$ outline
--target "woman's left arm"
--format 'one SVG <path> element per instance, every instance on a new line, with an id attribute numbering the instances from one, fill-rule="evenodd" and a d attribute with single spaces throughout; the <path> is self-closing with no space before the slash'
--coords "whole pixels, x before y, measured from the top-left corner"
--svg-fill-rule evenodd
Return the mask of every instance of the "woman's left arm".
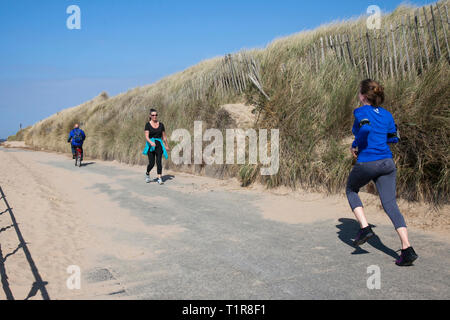
<path id="1" fill-rule="evenodd" d="M 167 138 L 166 133 L 164 130 L 162 133 L 163 140 L 165 145 L 165 147 L 167 151 L 170 151 L 170 149 Z"/>
<path id="2" fill-rule="evenodd" d="M 396 124 L 395 125 L 395 120 L 391 117 L 389 129 L 388 128 L 387 143 L 390 144 L 394 144 L 399 143 L 400 139 L 400 136 L 398 132 L 398 128 Z"/>

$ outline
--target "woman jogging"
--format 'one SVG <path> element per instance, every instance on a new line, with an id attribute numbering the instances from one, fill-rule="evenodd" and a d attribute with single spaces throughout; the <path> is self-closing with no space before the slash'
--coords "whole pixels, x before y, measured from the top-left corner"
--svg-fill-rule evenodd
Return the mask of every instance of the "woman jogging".
<path id="1" fill-rule="evenodd" d="M 160 185 L 163 184 L 162 177 L 162 156 L 164 155 L 166 159 L 168 158 L 167 153 L 170 149 L 167 140 L 164 124 L 158 121 L 158 114 L 155 109 L 151 109 L 150 112 L 149 120 L 145 126 L 145 135 L 147 143 L 146 149 L 144 150 L 144 154 L 147 154 L 149 159 L 149 164 L 147 168 L 146 175 L 146 182 L 149 183 L 151 182 L 150 173 L 154 166 L 156 161 L 158 178 L 154 180 L 156 180 Z"/>
<path id="2" fill-rule="evenodd" d="M 352 155 L 357 161 L 349 177 L 346 190 L 348 200 L 361 228 L 354 242 L 355 246 L 360 246 L 369 240 L 374 234 L 366 219 L 361 201 L 358 195 L 361 188 L 373 180 L 376 185 L 384 210 L 392 221 L 400 238 L 402 246 L 401 257 L 395 262 L 399 266 L 410 266 L 418 257 L 409 242 L 407 228 L 404 218 L 399 210 L 396 199 L 396 176 L 397 170 L 388 144 L 399 142 L 396 125 L 391 113 L 381 107 L 385 99 L 384 89 L 380 84 L 370 79 L 361 82 L 360 86 L 359 99 L 364 105 L 354 111 L 355 121 L 353 127 L 354 141 L 351 148 Z"/>

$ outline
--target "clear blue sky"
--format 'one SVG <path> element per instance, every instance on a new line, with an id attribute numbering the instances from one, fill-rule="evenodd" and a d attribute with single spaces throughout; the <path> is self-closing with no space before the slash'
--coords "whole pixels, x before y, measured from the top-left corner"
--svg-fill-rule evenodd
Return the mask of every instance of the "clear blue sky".
<path id="1" fill-rule="evenodd" d="M 365 13 L 369 5 L 377 5 L 385 12 L 392 12 L 402 1 L 398 0 L 335 0 L 313 1 L 291 0 L 181 0 L 38 0 L 0 0 L 0 139 L 16 133 L 21 122 L 26 127 L 61 110 L 84 102 L 105 91 L 112 96 L 135 87 L 152 83 L 165 76 L 180 71 L 205 59 L 248 48 L 264 47 L 275 38 L 314 28 L 324 23 L 359 16 Z M 67 15 L 66 10 L 69 5 L 78 5 L 81 10 L 81 30 L 69 30 L 66 26 Z M 410 0 L 411 4 L 422 5 L 434 2 L 425 0 Z"/>

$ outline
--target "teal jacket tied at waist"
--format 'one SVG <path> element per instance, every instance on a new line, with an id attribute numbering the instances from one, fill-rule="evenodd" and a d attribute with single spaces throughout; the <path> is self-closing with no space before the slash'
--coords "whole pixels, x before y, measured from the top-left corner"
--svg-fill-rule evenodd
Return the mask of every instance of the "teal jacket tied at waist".
<path id="1" fill-rule="evenodd" d="M 168 159 L 168 154 L 164 144 L 162 140 L 163 139 L 157 138 L 151 138 L 150 140 L 155 143 L 158 141 L 161 143 L 162 148 L 165 159 Z M 153 152 L 155 151 L 155 147 L 151 146 L 149 142 L 148 143 L 147 141 L 146 146 L 143 152 L 143 155 L 148 155 L 149 152 Z"/>

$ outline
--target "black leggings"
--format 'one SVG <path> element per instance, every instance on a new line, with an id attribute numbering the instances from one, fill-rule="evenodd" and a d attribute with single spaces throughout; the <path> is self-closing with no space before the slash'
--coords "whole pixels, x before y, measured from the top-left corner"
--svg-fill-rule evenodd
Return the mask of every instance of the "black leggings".
<path id="1" fill-rule="evenodd" d="M 159 141 L 156 141 L 156 147 L 154 151 L 152 152 L 148 152 L 149 164 L 147 168 L 147 174 L 149 174 L 154 167 L 155 163 L 155 159 L 156 157 L 157 170 L 157 174 L 160 175 L 162 174 L 162 160 L 163 152 L 162 147 Z"/>
<path id="2" fill-rule="evenodd" d="M 384 209 L 392 221 L 396 229 L 402 228 L 402 227 L 406 228 L 405 220 L 398 207 L 396 199 L 396 176 L 397 170 L 393 159 L 385 159 L 372 162 L 362 163 L 357 163 L 350 174 L 347 185 L 346 193 L 352 210 L 354 210 L 359 207 L 364 207 L 358 195 L 360 189 L 372 180 L 376 183 L 377 190 L 379 194 Z"/>

